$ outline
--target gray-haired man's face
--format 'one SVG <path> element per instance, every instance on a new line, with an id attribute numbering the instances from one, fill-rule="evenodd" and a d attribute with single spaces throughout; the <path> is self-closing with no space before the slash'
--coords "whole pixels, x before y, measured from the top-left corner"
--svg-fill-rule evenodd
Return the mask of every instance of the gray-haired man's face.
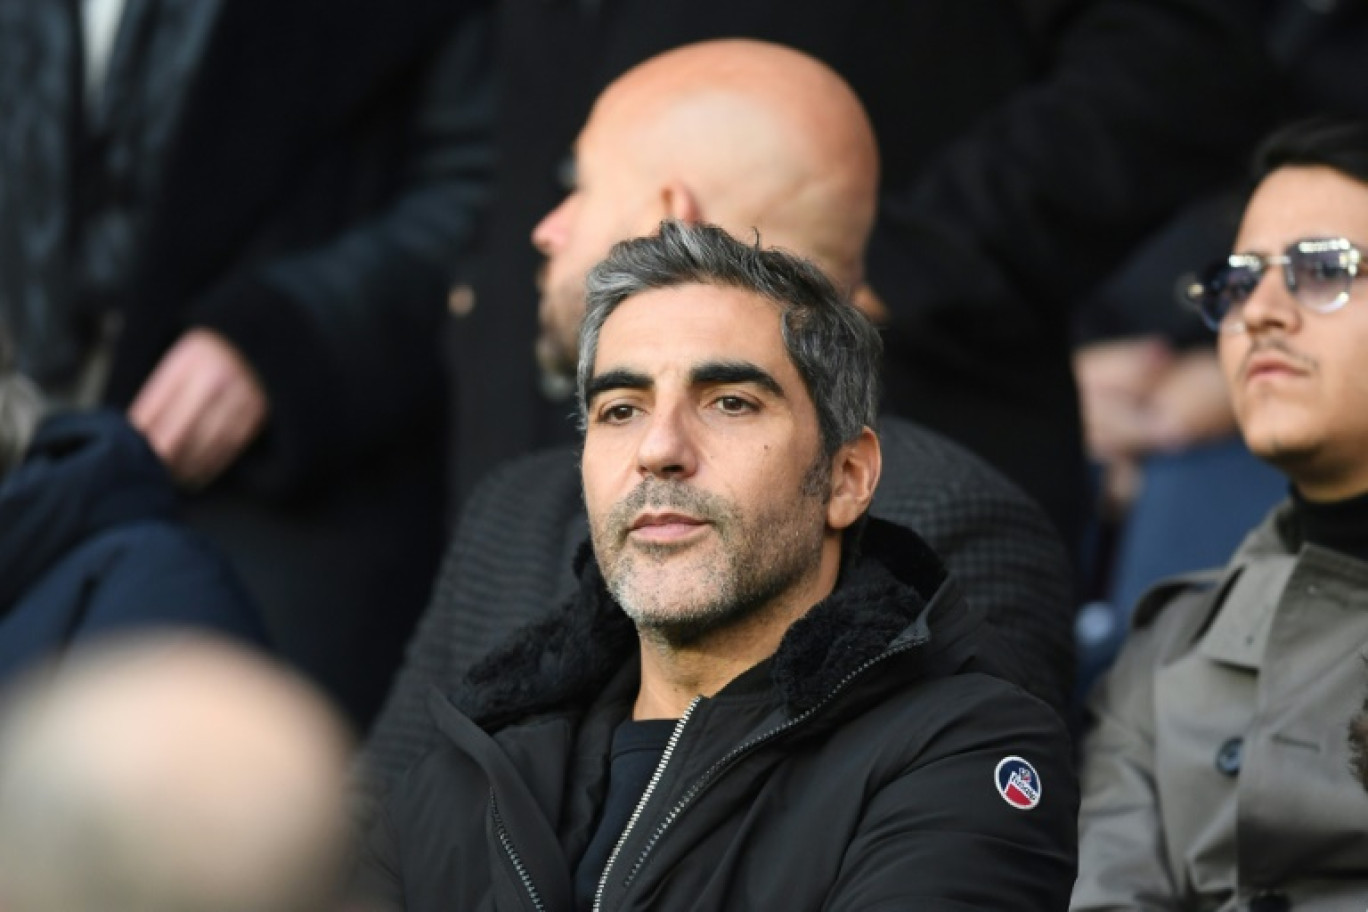
<path id="1" fill-rule="evenodd" d="M 821 596 L 813 592 L 828 535 L 827 498 L 832 469 L 822 453 L 815 407 L 781 340 L 778 307 L 758 295 L 732 288 L 692 285 L 650 291 L 628 298 L 605 320 L 588 388 L 588 417 L 583 458 L 583 481 L 596 555 L 610 589 L 641 630 L 671 641 L 686 641 L 760 611 L 800 602 L 804 610 Z"/>

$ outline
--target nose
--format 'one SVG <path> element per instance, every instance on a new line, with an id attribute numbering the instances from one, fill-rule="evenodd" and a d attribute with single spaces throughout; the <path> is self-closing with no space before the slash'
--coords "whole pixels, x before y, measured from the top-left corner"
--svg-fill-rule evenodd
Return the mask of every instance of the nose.
<path id="1" fill-rule="evenodd" d="M 662 478 L 685 478 L 693 475 L 698 468 L 697 447 L 692 424 L 685 408 L 673 407 L 655 408 L 644 423 L 637 449 L 638 472 L 644 477 L 651 476 Z"/>
<path id="2" fill-rule="evenodd" d="M 1282 270 L 1276 267 L 1267 268 L 1250 296 L 1233 315 L 1239 329 L 1252 333 L 1270 330 L 1293 331 L 1299 324 L 1302 317 L 1300 307 L 1286 284 Z"/>
<path id="3" fill-rule="evenodd" d="M 558 205 L 543 217 L 535 227 L 532 234 L 532 243 L 543 256 L 549 257 L 559 250 L 564 248 L 568 236 L 573 194 L 568 196 Z"/>

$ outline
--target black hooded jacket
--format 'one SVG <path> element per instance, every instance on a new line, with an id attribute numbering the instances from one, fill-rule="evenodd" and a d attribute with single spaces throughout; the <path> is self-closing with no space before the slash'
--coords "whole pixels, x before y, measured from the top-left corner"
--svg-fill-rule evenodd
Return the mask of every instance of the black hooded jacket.
<path id="1" fill-rule="evenodd" d="M 659 767 L 602 878 L 601 909 L 1066 909 L 1074 874 L 1077 791 L 1067 736 L 1055 712 L 1014 686 L 984 673 L 974 649 L 979 623 L 930 549 L 913 532 L 874 519 L 865 532 L 863 556 L 847 562 L 836 591 L 790 628 L 775 654 L 709 698 L 697 698 L 678 723 Z M 367 843 L 357 883 L 361 896 L 413 912 L 442 909 L 573 910 L 571 871 L 592 836 L 607 784 L 609 745 L 614 729 L 630 712 L 639 674 L 634 627 L 606 593 L 594 562 L 581 553 L 581 593 L 560 611 L 526 630 L 473 669 L 454 701 L 434 691 L 430 709 L 445 741 L 401 779 Z M 1034 769 L 1038 803 L 1028 810 L 1011 805 L 996 785 L 1004 765 L 1023 761 Z"/>
<path id="2" fill-rule="evenodd" d="M 74 641 L 92 635 L 153 625 L 205 628 L 259 645 L 265 640 L 255 608 L 228 566 L 203 540 L 177 523 L 177 498 L 166 471 L 141 436 L 116 412 L 58 414 L 42 422 L 21 464 L 0 480 L 0 682 L 33 661 L 52 655 Z"/>

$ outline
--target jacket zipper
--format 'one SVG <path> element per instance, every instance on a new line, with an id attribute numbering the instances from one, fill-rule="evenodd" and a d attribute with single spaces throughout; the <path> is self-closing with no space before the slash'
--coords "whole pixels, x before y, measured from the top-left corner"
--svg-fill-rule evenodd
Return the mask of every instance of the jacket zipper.
<path id="1" fill-rule="evenodd" d="M 634 810 L 615 845 L 605 865 L 597 886 L 593 907 L 594 912 L 600 912 L 602 900 L 609 874 L 612 867 L 635 825 L 640 818 L 646 805 L 660 781 L 678 743 L 683 730 L 702 698 L 696 696 L 690 703 L 676 724 L 666 745 L 659 762 Z"/>
<path id="2" fill-rule="evenodd" d="M 798 716 L 736 747 L 717 761 L 694 782 L 656 828 L 624 882 L 624 886 L 630 885 L 645 863 L 647 858 L 666 831 L 688 806 L 702 794 L 721 773 L 743 756 L 769 741 L 806 722 L 831 702 L 857 678 L 879 663 L 925 642 L 925 637 L 918 637 L 889 649 L 853 670 L 834 686 L 820 701 Z M 600 895 L 606 878 L 607 868 L 604 879 L 600 883 Z M 600 912 L 596 901 L 595 912 Z"/>
<path id="3" fill-rule="evenodd" d="M 490 809 L 495 825 L 498 838 L 528 894 L 535 909 L 539 912 L 546 912 L 546 907 L 542 902 L 534 884 L 511 839 L 499 810 L 493 788 L 490 792 Z"/>

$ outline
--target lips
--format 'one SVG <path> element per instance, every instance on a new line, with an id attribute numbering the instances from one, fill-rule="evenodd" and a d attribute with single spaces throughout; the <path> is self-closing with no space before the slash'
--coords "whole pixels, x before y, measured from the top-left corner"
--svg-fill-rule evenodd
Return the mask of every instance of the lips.
<path id="1" fill-rule="evenodd" d="M 633 522 L 629 528 L 630 532 L 644 528 L 674 525 L 703 525 L 706 521 L 681 513 L 667 512 L 669 513 L 642 513 Z"/>
<path id="2" fill-rule="evenodd" d="M 1244 379 L 1248 382 L 1264 378 L 1272 378 L 1282 376 L 1300 376 L 1305 374 L 1304 370 L 1283 358 L 1275 357 L 1260 356 L 1251 359 L 1247 364 L 1244 373 Z"/>
<path id="3" fill-rule="evenodd" d="M 1310 371 L 1309 359 L 1289 350 L 1283 345 L 1253 349 L 1247 356 L 1241 368 L 1241 379 L 1245 382 L 1251 382 L 1257 379 L 1284 377 L 1298 377 L 1307 375 Z"/>
<path id="4" fill-rule="evenodd" d="M 707 521 L 688 514 L 673 512 L 647 512 L 638 515 L 629 526 L 628 533 L 638 538 L 653 541 L 671 541 L 688 537 L 698 529 L 707 525 Z"/>

